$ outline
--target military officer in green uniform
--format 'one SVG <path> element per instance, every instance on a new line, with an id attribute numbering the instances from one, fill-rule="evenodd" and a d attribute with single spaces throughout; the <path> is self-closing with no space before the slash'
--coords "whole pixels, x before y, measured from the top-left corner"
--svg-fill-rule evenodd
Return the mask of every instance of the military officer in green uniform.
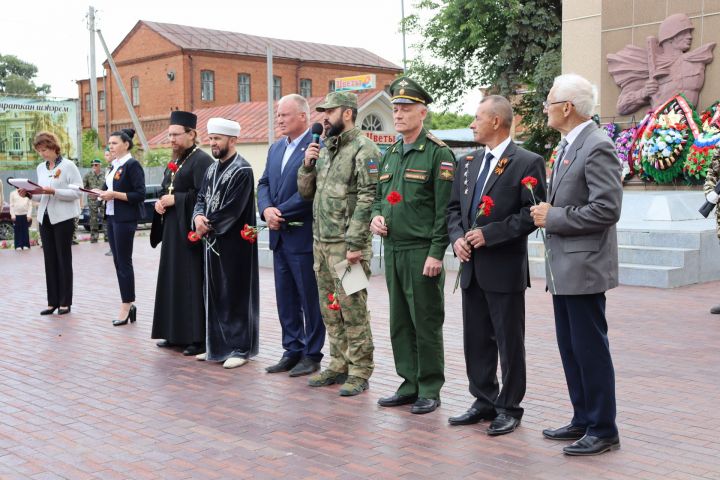
<path id="1" fill-rule="evenodd" d="M 390 88 L 392 97 L 394 126 L 403 139 L 389 147 L 382 158 L 379 166 L 377 190 L 372 212 L 371 232 L 384 237 L 385 272 L 390 302 L 390 332 L 397 374 L 404 380 L 394 395 L 378 399 L 378 404 L 384 408 L 413 403 L 411 413 L 422 414 L 432 412 L 440 405 L 440 390 L 444 382 L 444 361 L 442 329 L 444 320 L 444 279 L 443 260 L 449 241 L 446 219 L 446 213 L 454 177 L 455 161 L 451 150 L 422 126 L 432 99 L 415 81 L 407 77 L 400 77 L 393 82 Z"/>
<path id="2" fill-rule="evenodd" d="M 101 210 L 104 203 L 95 196 L 89 194 L 87 198 L 89 214 L 89 222 L 91 234 L 91 243 L 97 243 L 100 229 L 100 219 L 102 214 Z M 105 185 L 105 176 L 100 167 L 102 162 L 98 159 L 93 159 L 91 163 L 91 169 L 83 178 L 83 188 L 88 189 L 97 189 L 102 190 Z"/>
<path id="3" fill-rule="evenodd" d="M 305 160 L 297 174 L 298 192 L 304 200 L 313 199 L 313 257 L 320 299 L 323 304 L 321 309 L 330 345 L 330 362 L 326 370 L 308 379 L 309 385 L 316 387 L 341 383 L 340 396 L 353 396 L 361 393 L 369 387 L 369 380 L 374 368 L 373 354 L 374 348 L 367 305 L 367 291 L 364 289 L 347 296 L 334 266 L 344 260 L 351 264 L 361 264 L 366 273 L 370 274 L 371 245 L 372 235 L 369 230 L 370 217 L 375 196 L 380 150 L 355 125 L 357 113 L 357 96 L 348 92 L 331 92 L 316 109 L 322 113 L 327 138 L 324 147 L 312 142 L 305 151 Z M 333 300 L 326 304 L 327 294 L 333 294 Z"/>

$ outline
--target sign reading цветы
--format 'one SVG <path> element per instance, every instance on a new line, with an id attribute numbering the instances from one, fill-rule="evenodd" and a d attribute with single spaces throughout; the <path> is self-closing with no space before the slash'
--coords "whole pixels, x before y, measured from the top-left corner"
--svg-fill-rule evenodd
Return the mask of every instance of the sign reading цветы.
<path id="1" fill-rule="evenodd" d="M 349 77 L 335 78 L 335 91 L 343 91 L 362 90 L 375 89 L 376 85 L 376 76 L 373 74 L 367 74 L 363 75 L 359 75 Z"/>

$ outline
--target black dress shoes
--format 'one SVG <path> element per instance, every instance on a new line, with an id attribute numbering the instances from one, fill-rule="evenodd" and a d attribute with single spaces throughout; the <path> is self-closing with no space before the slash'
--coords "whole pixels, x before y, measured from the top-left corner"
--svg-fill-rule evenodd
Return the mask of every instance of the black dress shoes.
<path id="1" fill-rule="evenodd" d="M 580 440 L 585 434 L 587 428 L 575 426 L 571 424 L 555 429 L 545 429 L 542 433 L 544 437 L 553 440 Z"/>
<path id="2" fill-rule="evenodd" d="M 303 357 L 289 372 L 289 377 L 297 377 L 312 374 L 320 369 L 320 362 L 317 362 L 307 357 Z"/>
<path id="3" fill-rule="evenodd" d="M 451 425 L 455 426 L 476 424 L 483 420 L 493 420 L 497 415 L 493 412 L 483 412 L 473 407 L 472 407 L 462 414 L 457 416 L 449 417 L 448 422 Z"/>
<path id="4" fill-rule="evenodd" d="M 516 418 L 504 413 L 500 413 L 491 423 L 486 432 L 488 436 L 495 436 L 507 434 L 512 432 L 520 425 L 520 419 Z"/>
<path id="5" fill-rule="evenodd" d="M 283 356 L 278 363 L 275 364 L 266 368 L 266 373 L 274 373 L 285 372 L 289 371 L 299 363 L 300 357 L 289 357 Z"/>
<path id="6" fill-rule="evenodd" d="M 40 313 L 40 315 L 49 315 L 53 314 L 58 307 L 50 307 L 50 308 L 43 310 Z"/>
<path id="7" fill-rule="evenodd" d="M 194 356 L 203 353 L 207 350 L 205 348 L 205 344 L 201 343 L 194 343 L 189 345 L 183 350 L 182 354 L 185 356 Z"/>
<path id="8" fill-rule="evenodd" d="M 384 407 L 392 407 L 415 403 L 417 399 L 417 395 L 401 395 L 395 394 L 388 397 L 383 397 L 377 400 L 378 405 Z"/>
<path id="9" fill-rule="evenodd" d="M 58 310 L 58 315 L 62 315 L 70 313 L 71 309 L 71 306 L 66 306 L 68 307 L 59 307 Z"/>
<path id="10" fill-rule="evenodd" d="M 156 343 L 157 348 L 158 347 L 163 348 L 169 348 L 174 346 L 172 343 L 167 340 L 161 340 Z"/>
<path id="11" fill-rule="evenodd" d="M 615 436 L 610 438 L 602 438 L 586 435 L 569 446 L 565 447 L 563 451 L 566 455 L 575 456 L 589 456 L 598 455 L 608 451 L 616 450 L 620 448 L 619 436 Z"/>
<path id="12" fill-rule="evenodd" d="M 438 408 L 441 404 L 440 399 L 434 399 L 418 398 L 413 405 L 411 409 L 411 413 L 416 414 L 424 414 L 432 412 Z"/>

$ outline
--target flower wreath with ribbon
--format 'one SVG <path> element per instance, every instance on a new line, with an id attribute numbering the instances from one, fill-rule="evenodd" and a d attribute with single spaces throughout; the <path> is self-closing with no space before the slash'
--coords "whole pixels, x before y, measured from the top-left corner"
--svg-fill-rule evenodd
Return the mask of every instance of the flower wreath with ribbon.
<path id="1" fill-rule="evenodd" d="M 683 95 L 677 95 L 666 102 L 654 111 L 646 128 L 640 140 L 641 155 L 643 171 L 658 183 L 670 183 L 681 174 L 690 149 L 688 148 L 700 134 L 698 115 Z"/>

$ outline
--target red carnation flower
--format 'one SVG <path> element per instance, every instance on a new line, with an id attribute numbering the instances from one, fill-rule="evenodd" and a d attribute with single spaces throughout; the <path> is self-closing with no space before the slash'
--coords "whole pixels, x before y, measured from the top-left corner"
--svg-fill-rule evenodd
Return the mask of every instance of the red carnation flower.
<path id="1" fill-rule="evenodd" d="M 401 202 L 402 200 L 402 195 L 398 193 L 400 192 L 394 191 L 393 191 L 388 194 L 386 198 L 389 204 L 391 205 L 395 205 Z"/>
<path id="2" fill-rule="evenodd" d="M 255 227 L 245 224 L 243 228 L 240 233 L 242 238 L 250 243 L 255 243 L 257 236 L 257 227 Z"/>
<path id="3" fill-rule="evenodd" d="M 481 200 L 478 206 L 478 214 L 480 215 L 489 216 L 491 212 L 492 207 L 494 207 L 494 202 L 490 196 L 484 195 Z"/>
<path id="4" fill-rule="evenodd" d="M 177 164 L 174 162 L 172 161 L 167 164 L 167 168 L 173 173 L 177 172 L 179 168 Z"/>
<path id="5" fill-rule="evenodd" d="M 531 176 L 526 176 L 521 180 L 521 184 L 525 186 L 526 188 L 531 189 L 538 185 L 538 181 L 535 177 Z"/>
<path id="6" fill-rule="evenodd" d="M 193 231 L 189 231 L 187 236 L 188 240 L 192 243 L 195 243 L 201 240 L 201 237 L 197 232 Z"/>

